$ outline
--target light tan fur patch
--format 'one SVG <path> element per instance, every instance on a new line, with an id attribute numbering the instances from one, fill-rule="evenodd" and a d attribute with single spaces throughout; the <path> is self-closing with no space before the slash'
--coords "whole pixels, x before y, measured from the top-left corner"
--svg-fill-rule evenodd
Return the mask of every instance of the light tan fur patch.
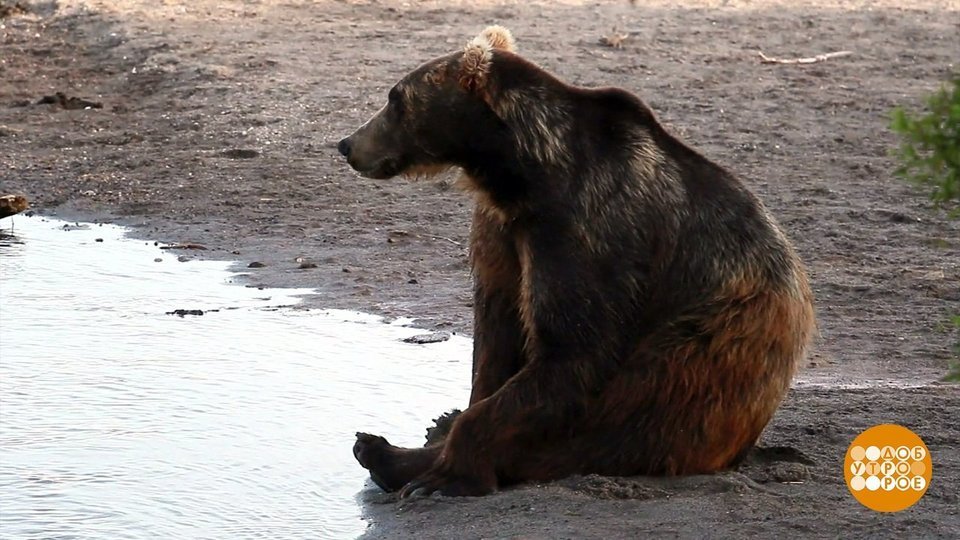
<path id="1" fill-rule="evenodd" d="M 569 105 L 543 87 L 526 87 L 507 91 L 501 94 L 493 108 L 500 118 L 505 120 L 514 131 L 517 143 L 522 150 L 544 165 L 553 166 L 563 166 L 573 159 L 569 152 L 568 138 L 571 128 Z"/>
<path id="2" fill-rule="evenodd" d="M 400 173 L 403 176 L 407 178 L 416 180 L 433 178 L 444 173 L 454 166 L 450 164 L 425 164 L 423 165 L 414 165 L 409 167 Z"/>
<path id="3" fill-rule="evenodd" d="M 491 65 L 492 59 L 492 50 L 488 42 L 478 37 L 468 43 L 465 48 L 463 57 L 461 61 L 459 77 L 459 83 L 465 90 L 472 91 L 476 91 L 481 89 L 485 86 Z"/>
<path id="4" fill-rule="evenodd" d="M 459 82 L 464 89 L 476 91 L 485 87 L 493 58 L 493 50 L 499 50 L 515 52 L 515 41 L 510 31 L 501 26 L 489 26 L 466 45 L 460 67 Z"/>
<path id="5" fill-rule="evenodd" d="M 521 269 L 520 298 L 518 309 L 523 330 L 524 340 L 524 350 L 531 362 L 537 360 L 533 355 L 537 349 L 535 316 L 533 303 L 535 293 L 532 288 L 533 264 L 533 256 L 527 239 L 520 237 L 516 243 Z"/>

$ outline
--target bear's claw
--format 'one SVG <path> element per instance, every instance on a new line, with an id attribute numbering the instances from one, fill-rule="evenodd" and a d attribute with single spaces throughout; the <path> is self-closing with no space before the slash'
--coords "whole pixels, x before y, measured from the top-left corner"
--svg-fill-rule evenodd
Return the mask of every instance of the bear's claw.
<path id="1" fill-rule="evenodd" d="M 456 497 L 463 496 L 483 496 L 496 490 L 492 488 L 484 486 L 478 482 L 465 478 L 448 478 L 436 472 L 429 472 L 409 482 L 400 490 L 399 497 L 403 499 L 412 497 L 427 496 L 437 493 L 444 496 Z"/>

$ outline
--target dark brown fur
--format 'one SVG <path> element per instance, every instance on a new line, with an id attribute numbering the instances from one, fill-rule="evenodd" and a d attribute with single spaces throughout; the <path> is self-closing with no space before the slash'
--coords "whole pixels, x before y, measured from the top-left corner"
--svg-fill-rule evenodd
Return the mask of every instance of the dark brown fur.
<path id="1" fill-rule="evenodd" d="M 709 473 L 735 465 L 755 442 L 783 398 L 814 329 L 814 312 L 805 273 L 791 246 L 759 201 L 733 176 L 666 132 L 643 101 L 619 89 L 581 89 L 567 85 L 512 52 L 512 40 L 494 27 L 458 53 L 430 62 L 402 80 L 386 108 L 340 145 L 353 166 L 370 177 L 386 177 L 433 167 L 456 166 L 465 170 L 465 187 L 477 196 L 470 245 L 475 288 L 473 387 L 468 408 L 456 418 L 444 442 L 417 449 L 395 448 L 382 438 L 359 433 L 354 453 L 381 487 L 406 494 L 437 491 L 451 495 L 481 495 L 511 483 L 590 473 L 612 475 Z"/>

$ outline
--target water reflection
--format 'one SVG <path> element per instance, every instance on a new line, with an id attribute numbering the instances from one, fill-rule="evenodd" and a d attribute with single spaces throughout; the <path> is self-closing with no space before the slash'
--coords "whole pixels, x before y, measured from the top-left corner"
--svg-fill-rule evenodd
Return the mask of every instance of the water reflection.
<path id="1" fill-rule="evenodd" d="M 447 408 L 463 405 L 468 395 L 470 341 L 462 338 L 425 346 L 399 342 L 418 330 L 381 323 L 376 317 L 348 312 L 320 312 L 278 307 L 296 305 L 295 291 L 264 291 L 232 285 L 226 262 L 177 261 L 177 255 L 149 243 L 123 239 L 123 229 L 108 226 L 68 227 L 62 222 L 17 216 L 15 233 L 0 238 L 0 538 L 350 538 L 365 530 L 354 497 L 367 478 L 349 453 L 355 430 L 383 433 L 397 444 L 417 444 L 430 418 Z M 175 309 L 201 309 L 205 315 L 180 317 L 165 314 Z"/>

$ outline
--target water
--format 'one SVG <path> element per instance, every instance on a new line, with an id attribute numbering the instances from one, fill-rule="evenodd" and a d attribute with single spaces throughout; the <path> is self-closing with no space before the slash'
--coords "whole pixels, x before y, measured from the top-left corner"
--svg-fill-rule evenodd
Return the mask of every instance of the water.
<path id="1" fill-rule="evenodd" d="M 431 418 L 449 408 L 465 405 L 469 391 L 470 340 L 456 337 L 440 344 L 409 345 L 398 339 L 421 332 L 398 324 L 389 325 L 372 316 L 340 311 L 319 312 L 293 308 L 298 291 L 271 291 L 226 284 L 233 279 L 226 262 L 177 261 L 178 252 L 123 238 L 123 229 L 106 225 L 65 231 L 63 222 L 16 216 L 14 236 L 0 239 L 0 538 L 231 538 L 352 538 L 365 530 L 357 500 L 368 476 L 350 454 L 356 430 L 383 434 L 395 444 L 418 445 Z M 181 309 L 221 310 L 182 318 L 165 312 Z"/>

